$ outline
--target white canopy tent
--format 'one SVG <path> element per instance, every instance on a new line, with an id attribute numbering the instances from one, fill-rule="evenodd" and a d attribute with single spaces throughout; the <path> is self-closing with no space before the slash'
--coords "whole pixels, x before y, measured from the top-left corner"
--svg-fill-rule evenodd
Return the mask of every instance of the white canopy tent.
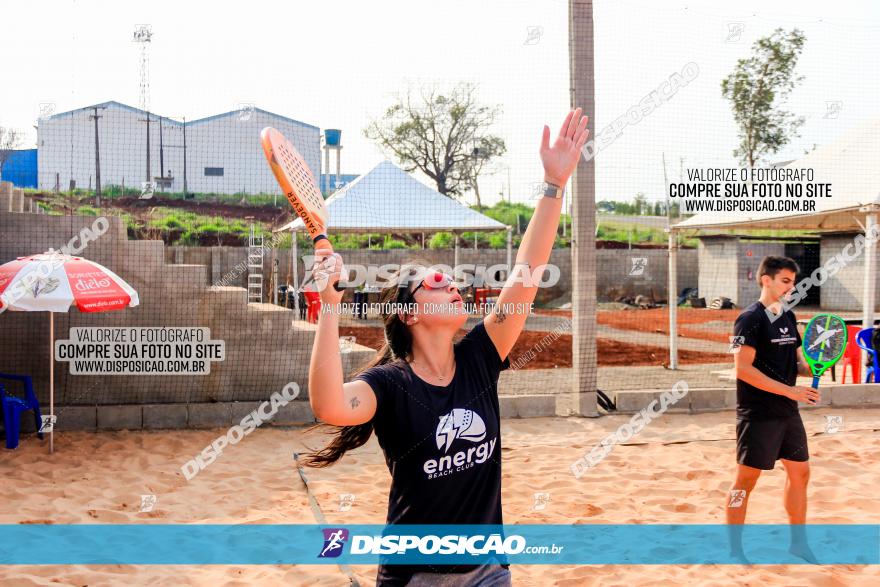
<path id="1" fill-rule="evenodd" d="M 390 161 L 386 160 L 331 195 L 326 201 L 329 219 L 328 232 L 332 234 L 345 233 L 372 233 L 407 232 L 411 233 L 452 232 L 455 236 L 454 266 L 459 264 L 459 237 L 462 232 L 491 231 L 507 230 L 507 257 L 508 275 L 512 264 L 512 227 L 488 217 L 444 195 L 420 182 Z M 273 232 L 289 230 L 293 233 L 293 274 L 296 281 L 296 267 L 297 257 L 295 233 L 305 229 L 302 220 L 298 218 Z"/>
<path id="2" fill-rule="evenodd" d="M 677 346 L 677 248 L 678 234 L 683 231 L 700 229 L 737 230 L 766 228 L 810 231 L 814 233 L 848 231 L 868 233 L 877 225 L 880 212 L 880 118 L 851 130 L 835 141 L 819 148 L 800 159 L 787 163 L 786 168 L 813 169 L 813 183 L 831 183 L 831 198 L 815 198 L 815 211 L 808 213 L 759 213 L 753 212 L 734 214 L 701 213 L 672 226 L 669 235 L 669 272 L 670 368 L 678 368 Z M 865 270 L 862 300 L 863 307 L 862 328 L 873 326 L 878 264 L 875 243 L 868 241 L 864 250 Z"/>

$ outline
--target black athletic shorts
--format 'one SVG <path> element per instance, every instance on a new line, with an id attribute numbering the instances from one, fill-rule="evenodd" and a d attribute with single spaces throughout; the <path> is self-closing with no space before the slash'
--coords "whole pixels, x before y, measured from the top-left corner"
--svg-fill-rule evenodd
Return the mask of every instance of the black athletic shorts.
<path id="1" fill-rule="evenodd" d="M 737 421 L 737 463 L 751 467 L 766 470 L 772 470 L 777 459 L 801 462 L 809 461 L 806 432 L 800 414 L 786 418 L 757 421 L 741 420 Z"/>

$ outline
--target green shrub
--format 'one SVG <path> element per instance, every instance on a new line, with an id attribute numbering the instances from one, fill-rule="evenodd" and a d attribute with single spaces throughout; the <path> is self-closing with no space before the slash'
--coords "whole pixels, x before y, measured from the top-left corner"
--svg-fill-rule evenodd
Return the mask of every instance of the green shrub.
<path id="1" fill-rule="evenodd" d="M 81 206 L 76 209 L 76 214 L 80 215 L 91 216 L 97 216 L 101 214 L 100 210 L 91 206 Z"/>
<path id="2" fill-rule="evenodd" d="M 431 237 L 427 245 L 429 249 L 448 249 L 454 247 L 454 234 L 447 232 L 438 232 Z"/>
<path id="3" fill-rule="evenodd" d="M 175 244 L 185 246 L 195 246 L 200 244 L 199 237 L 195 232 L 188 230 L 181 234 Z"/>
<path id="4" fill-rule="evenodd" d="M 213 222 L 208 222 L 200 223 L 195 226 L 195 233 L 197 234 L 209 236 L 216 236 L 227 232 L 221 224 L 211 221 Z"/>
<path id="5" fill-rule="evenodd" d="M 383 243 L 383 249 L 404 249 L 409 248 L 406 243 L 400 240 L 396 239 L 390 238 L 386 236 Z"/>
<path id="6" fill-rule="evenodd" d="M 489 246 L 494 249 L 506 248 L 507 244 L 507 240 L 506 231 L 504 232 L 500 232 L 490 233 L 489 238 Z"/>
<path id="7" fill-rule="evenodd" d="M 188 223 L 187 223 L 182 219 L 175 215 L 170 215 L 162 217 L 149 221 L 149 227 L 165 230 L 171 230 L 182 229 L 186 227 Z"/>

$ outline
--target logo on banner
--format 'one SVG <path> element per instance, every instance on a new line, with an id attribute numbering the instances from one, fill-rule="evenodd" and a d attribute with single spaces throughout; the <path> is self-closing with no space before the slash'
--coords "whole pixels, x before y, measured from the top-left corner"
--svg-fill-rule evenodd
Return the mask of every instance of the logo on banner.
<path id="1" fill-rule="evenodd" d="M 321 552 L 317 558 L 338 558 L 343 551 L 345 542 L 349 539 L 349 531 L 344 528 L 327 528 L 322 529 L 324 536 L 324 544 Z"/>
<path id="2" fill-rule="evenodd" d="M 77 291 L 84 292 L 96 289 L 105 289 L 111 285 L 111 280 L 106 277 L 102 279 L 93 278 L 81 279 L 77 279 L 74 286 Z"/>

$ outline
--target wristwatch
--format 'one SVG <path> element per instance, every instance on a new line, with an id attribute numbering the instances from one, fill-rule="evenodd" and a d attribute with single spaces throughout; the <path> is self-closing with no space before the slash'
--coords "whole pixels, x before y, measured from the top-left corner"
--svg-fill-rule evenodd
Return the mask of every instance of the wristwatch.
<path id="1" fill-rule="evenodd" d="M 542 185 L 542 193 L 544 197 L 548 197 L 558 199 L 562 198 L 563 192 L 563 188 L 554 184 L 545 181 Z"/>

